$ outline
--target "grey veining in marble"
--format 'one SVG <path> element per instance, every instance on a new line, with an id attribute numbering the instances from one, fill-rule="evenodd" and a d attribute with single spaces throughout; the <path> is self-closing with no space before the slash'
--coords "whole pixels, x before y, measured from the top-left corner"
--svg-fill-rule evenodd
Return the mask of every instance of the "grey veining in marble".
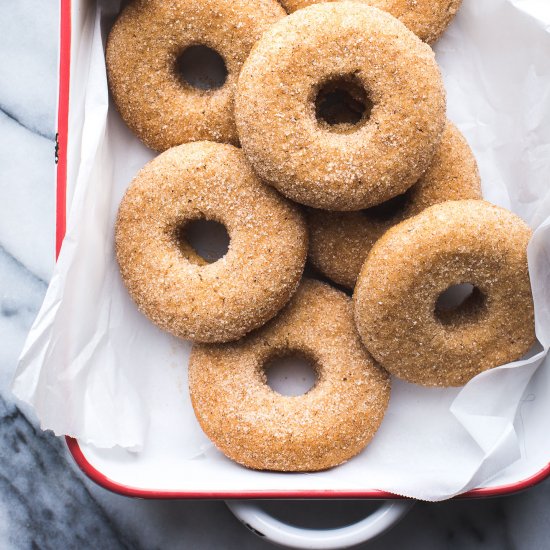
<path id="1" fill-rule="evenodd" d="M 23 341 L 42 300 L 53 264 L 54 208 L 54 150 L 58 17 L 57 0 L 0 0 L 0 281 L 0 549 L 51 549 L 93 548 L 110 549 L 273 548 L 247 532 L 231 515 L 222 502 L 160 502 L 133 500 L 109 493 L 91 483 L 74 466 L 61 440 L 40 431 L 32 414 L 14 402 L 9 391 L 9 384 Z M 414 549 L 544 549 L 550 547 L 550 481 L 520 495 L 487 501 L 460 501 L 438 504 L 420 504 L 393 530 L 367 547 L 375 549 L 401 548 Z M 367 503 L 307 503 L 273 504 L 289 517 L 301 516 L 305 524 L 314 520 L 319 525 L 330 525 L 359 514 L 371 505 Z"/>

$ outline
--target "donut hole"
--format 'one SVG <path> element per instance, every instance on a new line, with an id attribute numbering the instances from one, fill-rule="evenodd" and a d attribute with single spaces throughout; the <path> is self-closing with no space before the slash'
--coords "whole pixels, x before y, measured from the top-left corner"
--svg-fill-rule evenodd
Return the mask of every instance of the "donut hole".
<path id="1" fill-rule="evenodd" d="M 354 130 L 369 119 L 373 106 L 361 81 L 354 75 L 346 75 L 330 79 L 321 85 L 315 98 L 315 113 L 318 123 L 332 131 L 343 132 Z"/>
<path id="2" fill-rule="evenodd" d="M 215 263 L 226 255 L 228 251 L 230 243 L 230 238 L 226 228 L 223 224 L 213 220 L 201 219 L 196 219 L 177 226 L 175 237 L 180 249 L 186 258 L 193 263 L 200 265 Z"/>
<path id="3" fill-rule="evenodd" d="M 200 90 L 212 90 L 220 88 L 225 84 L 228 75 L 228 71 L 224 60 L 220 54 L 214 50 L 204 45 L 195 45 L 187 48 L 180 54 L 176 61 L 176 71 L 180 78 L 184 82 L 189 85 Z"/>
<path id="4" fill-rule="evenodd" d="M 370 220 L 381 223 L 388 222 L 397 218 L 403 217 L 405 211 L 410 204 L 411 196 L 411 191 L 410 189 L 406 192 L 396 196 L 378 205 L 363 210 L 363 212 Z"/>
<path id="5" fill-rule="evenodd" d="M 446 325 L 461 324 L 465 322 L 475 321 L 486 307 L 486 296 L 479 288 L 469 283 L 462 283 L 451 286 L 439 295 L 435 307 L 435 314 L 439 321 Z"/>
<path id="6" fill-rule="evenodd" d="M 303 395 L 310 391 L 316 384 L 318 380 L 318 373 L 315 362 L 312 358 L 301 352 L 293 351 L 288 351 L 271 357 L 266 363 L 263 368 L 265 373 L 267 385 L 274 391 L 284 396 L 293 397 Z"/>

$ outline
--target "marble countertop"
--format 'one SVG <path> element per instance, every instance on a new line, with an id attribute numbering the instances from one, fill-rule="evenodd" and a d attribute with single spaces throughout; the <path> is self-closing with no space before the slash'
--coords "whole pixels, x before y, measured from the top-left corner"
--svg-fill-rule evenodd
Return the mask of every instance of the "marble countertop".
<path id="1" fill-rule="evenodd" d="M 57 72 L 58 0 L 5 0 L 0 3 L 0 161 L 1 165 L 0 238 L 0 332 L 2 336 L 0 355 L 0 546 L 5 549 L 50 548 L 155 549 L 198 548 L 271 548 L 270 544 L 260 540 L 243 528 L 221 501 L 148 501 L 128 499 L 108 492 L 90 482 L 72 463 L 62 440 L 40 430 L 32 413 L 15 401 L 8 387 L 24 340 L 43 298 L 53 266 L 55 183 L 54 149 Z M 437 504 L 417 504 L 409 515 L 391 531 L 367 546 L 371 548 L 448 549 L 537 549 L 548 548 L 550 518 L 550 480 L 522 494 L 493 500 L 459 501 Z M 315 516 L 318 525 L 342 521 L 359 512 L 365 503 L 280 503 L 281 507 L 295 510 L 296 515 Z"/>

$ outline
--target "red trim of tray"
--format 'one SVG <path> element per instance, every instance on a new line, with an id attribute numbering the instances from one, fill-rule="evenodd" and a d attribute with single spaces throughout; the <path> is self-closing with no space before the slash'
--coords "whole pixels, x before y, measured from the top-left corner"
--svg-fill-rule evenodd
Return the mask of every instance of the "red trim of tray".
<path id="1" fill-rule="evenodd" d="M 88 477 L 99 485 L 113 492 L 131 497 L 162 499 L 287 499 L 333 499 L 354 499 L 358 498 L 373 499 L 391 499 L 402 498 L 393 494 L 377 490 L 355 491 L 318 490 L 294 491 L 172 491 L 136 488 L 119 483 L 107 477 L 90 463 L 85 456 L 76 439 L 66 436 L 66 442 L 70 453 L 79 467 Z M 61 0 L 60 49 L 60 58 L 58 118 L 58 140 L 56 238 L 56 256 L 59 253 L 66 229 L 66 204 L 67 158 L 70 75 L 71 51 L 71 0 Z M 459 498 L 477 498 L 503 496 L 530 488 L 550 476 L 550 463 L 536 474 L 519 482 L 495 487 L 477 488 L 457 497 Z"/>
<path id="2" fill-rule="evenodd" d="M 155 499 L 399 499 L 403 498 L 390 493 L 378 490 L 339 491 L 333 490 L 272 491 L 172 491 L 137 488 L 119 483 L 106 476 L 92 465 L 85 456 L 76 439 L 67 436 L 66 441 L 68 448 L 76 463 L 85 474 L 96 483 L 108 490 L 125 496 L 132 497 Z M 509 495 L 529 488 L 541 482 L 550 475 L 550 463 L 547 466 L 535 474 L 519 482 L 495 487 L 477 488 L 455 498 L 483 498 Z"/>
<path id="3" fill-rule="evenodd" d="M 59 75 L 58 109 L 57 151 L 57 177 L 56 200 L 57 209 L 56 216 L 56 257 L 58 257 L 66 230 L 66 196 L 67 162 L 68 128 L 70 82 L 71 48 L 71 0 L 61 0 L 60 7 L 61 16 L 60 23 L 60 42 Z"/>

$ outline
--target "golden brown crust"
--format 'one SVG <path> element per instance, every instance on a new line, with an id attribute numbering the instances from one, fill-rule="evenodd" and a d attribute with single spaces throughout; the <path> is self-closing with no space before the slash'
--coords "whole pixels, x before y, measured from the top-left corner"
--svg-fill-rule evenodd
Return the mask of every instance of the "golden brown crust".
<path id="1" fill-rule="evenodd" d="M 116 228 L 116 250 L 121 273 L 129 292 L 141 311 L 160 327 L 182 338 L 205 342 L 221 342 L 236 339 L 270 320 L 287 302 L 298 286 L 304 265 L 307 248 L 307 231 L 300 212 L 272 189 L 264 185 L 252 171 L 241 151 L 233 146 L 207 142 L 196 142 L 170 149 L 146 165 L 132 182 L 120 205 Z M 201 262 L 189 246 L 181 246 L 177 231 L 187 222 L 202 218 L 216 221 L 225 225 L 231 240 L 227 254 L 215 263 Z"/>
<path id="2" fill-rule="evenodd" d="M 243 150 L 260 176 L 293 200 L 313 207 L 334 210 L 357 210 L 378 204 L 405 191 L 416 182 L 429 165 L 439 143 L 445 123 L 445 93 L 433 51 L 397 20 L 383 11 L 355 2 L 336 2 L 310 6 L 283 19 L 266 31 L 243 66 L 239 79 L 236 100 L 236 121 Z M 335 130 L 327 124 L 317 122 L 314 97 L 322 86 L 336 77 L 346 77 L 362 83 L 374 105 L 370 117 L 351 127 Z"/>
<path id="3" fill-rule="evenodd" d="M 372 246 L 389 228 L 433 205 L 449 200 L 482 199 L 480 177 L 476 161 L 468 144 L 458 129 L 448 120 L 442 140 L 429 168 L 416 184 L 407 191 L 405 195 L 368 210 L 356 212 L 340 213 L 311 209 L 306 213 L 310 234 L 309 259 L 316 268 L 336 283 L 350 288 L 354 287 L 361 268 Z"/>
<path id="4" fill-rule="evenodd" d="M 238 142 L 233 113 L 234 94 L 240 70 L 253 45 L 265 29 L 284 16 L 285 12 L 276 0 L 143 0 L 131 3 L 122 12 L 109 35 L 106 56 L 110 88 L 117 107 L 127 125 L 147 146 L 159 151 L 187 142 L 205 140 L 234 143 Z M 176 60 L 188 46 L 204 45 L 218 52 L 224 59 L 228 74 L 225 84 L 218 89 L 199 90 L 186 83 L 177 73 Z"/>
<path id="5" fill-rule="evenodd" d="M 426 42 L 433 43 L 439 38 L 459 10 L 462 0 L 356 0 L 385 11 L 401 20 L 409 29 Z M 290 13 L 321 1 L 337 1 L 335 0 L 280 0 L 283 6 Z"/>
<path id="6" fill-rule="evenodd" d="M 223 345 L 194 345 L 189 366 L 189 387 L 195 413 L 204 431 L 217 447 L 230 458 L 252 469 L 284 471 L 313 471 L 322 470 L 341 464 L 357 454 L 368 444 L 381 424 L 390 397 L 390 381 L 388 375 L 373 362 L 361 343 L 353 322 L 352 301 L 342 293 L 320 282 L 305 280 L 287 307 L 269 324 L 236 343 Z M 301 396 L 289 397 L 278 394 L 267 385 L 264 368 L 269 359 L 294 351 L 312 359 L 318 370 L 319 381 L 309 392 Z"/>
<path id="7" fill-rule="evenodd" d="M 531 230 L 522 220 L 512 213 L 483 201 L 449 201 L 434 206 L 390 229 L 373 247 L 359 277 L 354 295 L 356 324 L 364 343 L 376 359 L 392 374 L 410 382 L 430 386 L 461 386 L 482 371 L 516 360 L 526 353 L 535 341 L 533 304 L 526 255 Z M 436 303 L 440 294 L 450 287 L 462 283 L 471 283 L 477 290 L 461 309 L 436 314 Z"/>

